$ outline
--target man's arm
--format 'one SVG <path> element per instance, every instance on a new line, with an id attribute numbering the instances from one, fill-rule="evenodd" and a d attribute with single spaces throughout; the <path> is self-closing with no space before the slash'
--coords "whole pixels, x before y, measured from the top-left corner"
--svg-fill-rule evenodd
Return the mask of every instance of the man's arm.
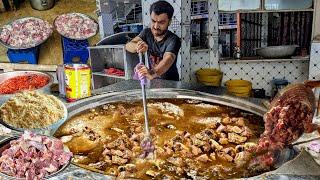
<path id="1" fill-rule="evenodd" d="M 162 75 L 169 70 L 169 69 L 173 64 L 175 60 L 176 55 L 175 54 L 170 52 L 166 52 L 163 57 L 163 59 L 159 62 L 160 63 L 153 68 L 155 69 L 149 70 L 143 65 L 142 65 L 137 69 L 138 73 L 146 77 L 147 77 L 147 79 L 151 80 L 158 77 Z"/>
<path id="2" fill-rule="evenodd" d="M 139 36 L 136 36 L 136 37 L 126 44 L 125 47 L 126 50 L 132 53 L 136 53 L 137 51 L 137 45 L 139 41 L 143 41 L 142 40 Z"/>
<path id="3" fill-rule="evenodd" d="M 160 76 L 167 72 L 169 69 L 173 64 L 175 60 L 176 56 L 174 53 L 169 52 L 165 52 L 163 58 L 159 63 L 159 64 L 155 66 L 153 70 L 156 75 Z"/>

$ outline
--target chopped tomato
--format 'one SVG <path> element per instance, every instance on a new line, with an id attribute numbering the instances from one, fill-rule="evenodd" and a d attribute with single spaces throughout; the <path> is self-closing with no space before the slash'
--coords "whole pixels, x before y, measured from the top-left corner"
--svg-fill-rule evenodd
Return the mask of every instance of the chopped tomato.
<path id="1" fill-rule="evenodd" d="M 24 90 L 33 90 L 38 89 L 44 86 L 49 83 L 49 79 L 47 76 L 41 75 L 32 74 L 30 75 L 17 76 L 9 79 L 0 84 L 0 94 L 11 94 Z"/>

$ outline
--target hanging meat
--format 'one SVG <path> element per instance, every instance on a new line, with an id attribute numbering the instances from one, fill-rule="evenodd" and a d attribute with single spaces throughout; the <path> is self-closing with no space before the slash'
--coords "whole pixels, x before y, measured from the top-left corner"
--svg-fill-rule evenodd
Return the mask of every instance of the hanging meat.
<path id="1" fill-rule="evenodd" d="M 276 149 L 281 149 L 290 144 L 296 140 L 305 132 L 312 132 L 314 129 L 314 125 L 312 124 L 313 114 L 315 107 L 315 98 L 313 93 L 311 89 L 306 87 L 304 84 L 296 84 L 287 87 L 277 95 L 271 103 L 271 107 L 269 111 L 265 114 L 264 118 L 265 124 L 265 130 L 259 142 L 261 148 Z"/>
<path id="2" fill-rule="evenodd" d="M 316 125 L 312 123 L 314 112 L 316 106 L 315 102 L 315 98 L 312 89 L 316 84 L 308 82 L 304 84 L 294 84 L 288 86 L 278 93 L 271 103 L 269 111 L 264 115 L 265 129 L 264 133 L 260 137 L 257 148 L 253 150 L 259 154 L 251 163 L 265 168 L 273 165 L 277 162 L 276 154 L 288 147 L 301 136 L 304 132 L 309 133 L 313 132 L 315 130 L 319 129 Z"/>
<path id="3" fill-rule="evenodd" d="M 51 35 L 52 31 L 52 27 L 48 22 L 41 19 L 32 17 L 27 17 L 29 18 L 24 18 L 15 20 L 15 21 L 10 24 L 3 26 L 0 32 L 0 40 L 5 44 L 18 49 L 22 49 L 34 47 L 42 43 L 43 42 Z"/>
<path id="4" fill-rule="evenodd" d="M 58 32 L 63 36 L 72 39 L 76 39 L 80 40 L 87 39 L 93 36 L 97 33 L 98 27 L 97 23 L 86 15 L 78 13 L 67 13 L 69 14 L 64 14 L 60 15 L 55 19 L 54 24 L 55 27 Z"/>

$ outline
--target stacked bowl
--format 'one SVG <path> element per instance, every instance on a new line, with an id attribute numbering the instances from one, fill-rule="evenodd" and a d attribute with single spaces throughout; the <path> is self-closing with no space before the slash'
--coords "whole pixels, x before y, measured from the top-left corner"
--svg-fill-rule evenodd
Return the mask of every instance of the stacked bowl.
<path id="1" fill-rule="evenodd" d="M 205 69 L 200 69 L 196 71 L 196 74 L 198 82 L 208 86 L 220 86 L 221 84 L 222 77 L 223 73 L 219 70 L 217 69 L 203 68 Z"/>
<path id="2" fill-rule="evenodd" d="M 252 88 L 252 83 L 250 81 L 244 80 L 229 80 L 225 82 L 227 89 L 227 91 L 230 93 L 236 96 L 241 97 L 250 97 Z"/>

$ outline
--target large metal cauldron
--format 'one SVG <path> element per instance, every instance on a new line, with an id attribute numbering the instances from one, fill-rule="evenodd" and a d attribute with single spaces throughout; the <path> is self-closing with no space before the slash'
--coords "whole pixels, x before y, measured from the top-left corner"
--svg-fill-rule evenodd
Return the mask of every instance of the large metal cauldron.
<path id="1" fill-rule="evenodd" d="M 204 102 L 215 103 L 223 105 L 228 106 L 252 113 L 262 117 L 266 113 L 267 109 L 261 106 L 243 99 L 229 96 L 218 96 L 206 93 L 196 91 L 179 89 L 164 88 L 160 89 L 152 89 L 147 91 L 147 99 L 163 99 L 167 98 L 199 100 Z M 113 92 L 106 94 L 99 95 L 84 99 L 68 105 L 67 107 L 68 111 L 68 119 L 71 117 L 88 109 L 96 107 L 107 103 L 120 102 L 136 101 L 141 100 L 141 90 L 131 90 L 129 91 L 117 92 Z M 289 159 L 291 159 L 295 156 L 289 157 L 282 162 L 285 162 Z M 265 175 L 263 174 L 252 178 L 255 179 Z M 282 163 L 277 166 L 278 167 L 284 163 Z"/>
<path id="2" fill-rule="evenodd" d="M 228 106 L 235 108 L 253 113 L 262 117 L 267 110 L 267 109 L 261 106 L 242 99 L 229 96 L 219 96 L 201 92 L 190 90 L 178 89 L 164 88 L 159 89 L 152 89 L 147 91 L 147 99 L 163 99 L 172 98 L 181 99 L 185 99 L 202 100 L 200 101 L 215 103 Z M 129 90 L 131 91 L 114 92 L 106 94 L 95 96 L 78 101 L 67 106 L 68 112 L 68 118 L 73 116 L 76 114 L 88 109 L 96 107 L 107 103 L 118 102 L 124 102 L 142 100 L 141 90 Z"/>

